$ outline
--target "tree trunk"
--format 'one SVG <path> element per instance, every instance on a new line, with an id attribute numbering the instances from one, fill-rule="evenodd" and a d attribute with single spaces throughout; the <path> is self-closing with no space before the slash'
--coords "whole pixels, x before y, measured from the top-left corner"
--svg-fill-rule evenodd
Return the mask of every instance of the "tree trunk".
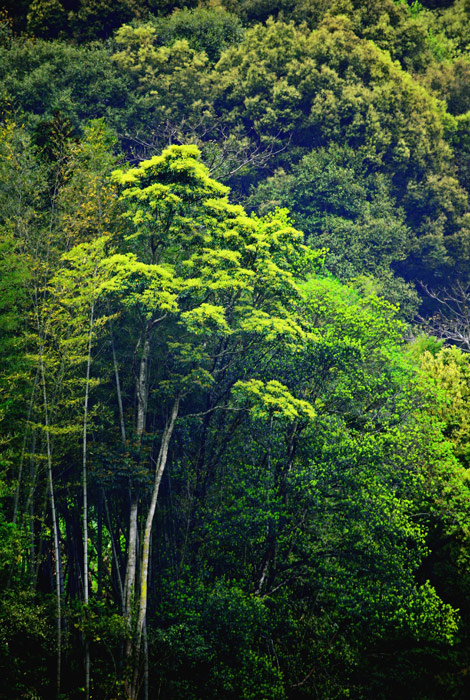
<path id="1" fill-rule="evenodd" d="M 126 658 L 127 672 L 126 687 L 129 697 L 132 697 L 132 688 L 133 666 L 132 658 L 135 647 L 135 641 L 133 637 L 132 620 L 132 610 L 135 592 L 137 560 L 138 514 L 138 500 L 131 487 L 130 502 L 129 525 L 128 554 L 125 580 L 124 603 L 124 613 L 128 626 L 129 636 L 126 648 Z M 150 351 L 150 324 L 147 322 L 144 334 L 144 339 L 136 388 L 137 404 L 136 431 L 139 450 L 139 460 L 142 437 L 145 428 L 148 394 L 148 363 Z M 122 416 L 122 403 L 120 403 L 120 411 Z M 121 433 L 123 430 L 123 423 L 121 419 Z"/>
<path id="2" fill-rule="evenodd" d="M 61 678 L 62 637 L 61 618 L 61 593 L 60 556 L 58 528 L 54 494 L 52 470 L 52 457 L 49 430 L 48 407 L 43 357 L 41 348 L 40 360 L 42 384 L 43 389 L 44 412 L 47 454 L 48 484 L 50 498 L 54 543 L 55 571 L 56 603 L 57 615 L 57 661 L 56 684 L 57 698 L 60 694 Z"/>
<path id="3" fill-rule="evenodd" d="M 131 492 L 129 524 L 128 557 L 125 581 L 125 615 L 130 625 L 132 601 L 134 594 L 135 588 L 137 553 L 137 535 L 138 501 L 136 496 Z M 144 340 L 137 383 L 137 409 L 136 432 L 140 450 L 141 441 L 145 426 L 148 392 L 148 362 L 150 350 L 149 327 L 148 323 L 145 332 Z"/>
<path id="4" fill-rule="evenodd" d="M 114 563 L 118 588 L 120 598 L 121 610 L 124 614 L 124 589 L 121 574 L 121 563 L 120 558 L 117 553 L 116 539 L 113 530 L 106 496 L 102 489 L 101 493 L 101 497 L 104 503 L 104 508 L 106 516 L 107 524 L 111 542 L 113 558 Z"/>
<path id="5" fill-rule="evenodd" d="M 156 464 L 154 483 L 151 500 L 145 526 L 143 542 L 142 559 L 140 578 L 140 593 L 139 608 L 135 644 L 133 678 L 130 699 L 136 700 L 138 695 L 140 660 L 140 652 L 146 617 L 148 596 L 148 576 L 150 541 L 152 527 L 158 496 L 161 479 L 167 463 L 168 451 L 179 408 L 179 397 L 174 402 L 163 432 L 159 453 Z"/>
<path id="6" fill-rule="evenodd" d="M 83 567 L 84 595 L 85 617 L 87 614 L 87 608 L 89 601 L 89 573 L 88 550 L 88 493 L 87 470 L 87 438 L 88 416 L 89 392 L 91 361 L 91 352 L 93 332 L 94 312 L 94 301 L 92 301 L 90 316 L 90 326 L 88 344 L 87 364 L 84 407 L 83 436 L 83 457 L 82 468 L 83 504 Z M 85 692 L 86 700 L 89 700 L 90 694 L 90 653 L 88 640 L 85 637 Z"/>

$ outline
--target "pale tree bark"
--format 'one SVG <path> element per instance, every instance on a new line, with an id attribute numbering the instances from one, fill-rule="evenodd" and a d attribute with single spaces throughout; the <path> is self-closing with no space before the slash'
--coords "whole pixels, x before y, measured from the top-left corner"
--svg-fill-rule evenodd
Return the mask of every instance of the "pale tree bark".
<path id="1" fill-rule="evenodd" d="M 136 587 L 138 520 L 138 499 L 131 487 L 130 494 L 128 553 L 124 589 L 124 613 L 127 623 L 129 636 L 126 646 L 126 663 L 127 667 L 126 690 L 129 696 L 132 697 L 132 680 L 133 669 L 132 661 L 134 646 L 132 618 L 133 605 Z M 137 406 L 136 429 L 139 451 L 141 446 L 142 437 L 145 427 L 148 397 L 148 366 L 150 351 L 150 334 L 151 324 L 147 323 L 145 329 L 136 388 Z M 121 432 L 123 428 L 121 423 Z"/>
<path id="2" fill-rule="evenodd" d="M 129 524 L 128 556 L 125 583 L 125 616 L 130 624 L 132 601 L 134 596 L 136 575 L 137 553 L 138 500 L 135 494 L 131 493 Z M 139 450 L 145 426 L 147 408 L 148 392 L 148 363 L 150 350 L 149 326 L 147 323 L 141 357 L 136 389 L 137 399 L 136 433 L 139 446 Z"/>
<path id="3" fill-rule="evenodd" d="M 155 468 L 154 482 L 150 504 L 144 531 L 140 580 L 140 594 L 137 626 L 135 644 L 133 678 L 130 696 L 131 700 L 136 700 L 138 696 L 139 685 L 140 653 L 145 624 L 148 598 L 148 576 L 150 545 L 151 533 L 161 480 L 167 463 L 169 446 L 178 414 L 180 398 L 175 398 L 164 429 Z"/>
<path id="4" fill-rule="evenodd" d="M 114 341 L 112 336 L 111 341 L 113 360 L 114 371 L 115 375 L 117 397 L 118 403 L 120 423 L 121 435 L 122 442 L 124 448 L 126 441 L 126 432 L 125 427 L 123 407 L 121 390 L 119 372 L 115 350 Z"/>
<path id="5" fill-rule="evenodd" d="M 125 580 L 123 585 L 121 574 L 120 563 L 117 554 L 115 543 L 107 501 L 104 495 L 105 503 L 105 507 L 113 551 L 113 555 L 115 559 L 121 603 L 121 610 L 124 615 L 127 615 L 127 566 L 126 571 Z M 113 336 L 111 334 L 111 344 L 117 396 L 122 444 L 124 450 L 126 443 L 126 433 L 124 417 L 121 387 Z"/>
<path id="6" fill-rule="evenodd" d="M 131 498 L 129 518 L 128 553 L 124 589 L 124 614 L 130 626 L 131 621 L 132 603 L 135 587 L 135 582 L 137 555 L 137 534 L 138 512 L 138 501 L 135 495 L 131 493 Z"/>
<path id="7" fill-rule="evenodd" d="M 125 580 L 124 603 L 125 615 L 130 623 L 132 601 L 134 596 L 137 561 L 137 529 L 138 501 L 136 496 L 131 492 L 131 501 L 129 517 L 129 536 L 126 577 Z M 147 323 L 140 362 L 139 373 L 137 379 L 137 408 L 136 431 L 139 449 L 145 427 L 145 421 L 147 413 L 148 385 L 148 364 L 150 352 L 150 346 L 149 327 Z"/>
<path id="8" fill-rule="evenodd" d="M 91 362 L 91 355 L 94 320 L 94 311 L 95 307 L 93 299 L 91 306 L 90 317 L 90 325 L 88 343 L 87 363 L 84 408 L 83 433 L 83 451 L 82 474 L 83 500 L 83 543 L 84 547 L 83 554 L 84 558 L 83 563 L 84 595 L 85 615 L 89 600 L 89 571 L 88 548 L 88 492 L 87 469 L 87 440 L 88 418 L 89 393 Z M 89 700 L 90 694 L 90 652 L 88 640 L 85 637 L 85 695 L 87 700 Z"/>
<path id="9" fill-rule="evenodd" d="M 45 374 L 43 358 L 43 350 L 41 347 L 40 354 L 40 364 L 43 393 L 44 413 L 44 418 L 46 438 L 48 481 L 51 509 L 54 543 L 55 571 L 56 599 L 57 621 L 57 661 L 56 686 L 57 698 L 60 694 L 61 680 L 62 635 L 61 618 L 61 580 L 60 569 L 61 565 L 60 556 L 58 527 L 55 503 L 52 469 L 52 455 L 49 430 L 49 417 Z"/>
<path id="10" fill-rule="evenodd" d="M 150 327 L 147 323 L 143 345 L 142 355 L 141 356 L 137 388 L 137 411 L 136 432 L 140 443 L 145 426 L 145 422 L 147 410 L 148 392 L 148 366 L 150 350 Z"/>

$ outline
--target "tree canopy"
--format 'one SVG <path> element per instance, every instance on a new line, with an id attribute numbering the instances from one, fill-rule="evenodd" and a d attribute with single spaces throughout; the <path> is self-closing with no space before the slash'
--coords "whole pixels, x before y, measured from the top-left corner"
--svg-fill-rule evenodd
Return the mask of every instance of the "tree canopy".
<path id="1" fill-rule="evenodd" d="M 468 1 L 228 0 L 171 3 L 161 0 L 26 0 L 5 3 L 0 23 L 0 483 L 0 696 L 9 698 L 238 700 L 467 699 L 470 613 L 469 524 L 470 187 Z"/>

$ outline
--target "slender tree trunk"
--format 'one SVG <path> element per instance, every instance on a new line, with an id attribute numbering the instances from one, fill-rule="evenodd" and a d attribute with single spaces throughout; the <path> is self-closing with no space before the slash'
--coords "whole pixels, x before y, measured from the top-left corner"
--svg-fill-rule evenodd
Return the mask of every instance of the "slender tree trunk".
<path id="1" fill-rule="evenodd" d="M 105 500 L 105 506 L 112 545 L 115 558 L 118 575 L 118 582 L 120 591 L 122 612 L 127 618 L 128 610 L 128 591 L 127 584 L 129 567 L 127 562 L 124 585 L 122 583 L 120 563 L 116 550 L 107 501 Z M 126 433 L 124 417 L 122 397 L 119 373 L 113 337 L 111 334 L 111 343 L 117 396 L 122 444 L 124 450 L 126 445 Z M 135 528 L 137 523 L 137 513 L 129 515 L 129 533 L 133 530 L 135 521 Z M 131 512 L 132 510 L 132 502 L 131 504 Z"/>
<path id="2" fill-rule="evenodd" d="M 124 612 L 124 589 L 121 574 L 121 562 L 118 556 L 116 543 L 111 521 L 107 500 L 105 495 L 102 491 L 102 497 L 104 504 L 104 508 L 111 542 L 113 557 L 116 569 L 116 575 L 120 597 L 121 611 Z"/>
<path id="3" fill-rule="evenodd" d="M 114 340 L 112 336 L 111 340 L 114 370 L 115 376 L 117 396 L 119 411 L 121 434 L 122 442 L 124 448 L 126 441 L 126 434 L 124 418 L 122 398 L 120 383 L 119 373 L 115 351 Z"/>
<path id="4" fill-rule="evenodd" d="M 137 413 L 136 432 L 140 443 L 145 427 L 145 422 L 147 410 L 148 392 L 148 365 L 150 350 L 150 336 L 149 338 L 150 329 L 149 324 L 147 324 L 141 357 L 137 388 Z"/>
<path id="5" fill-rule="evenodd" d="M 100 601 L 102 599 L 103 589 L 103 569 L 104 571 L 103 562 L 103 496 L 102 491 L 100 488 L 97 498 L 97 544 L 98 572 L 97 596 Z"/>
<path id="6" fill-rule="evenodd" d="M 28 410 L 26 426 L 18 474 L 18 482 L 15 496 L 13 512 L 13 523 L 16 523 L 18 511 L 20 496 L 21 485 L 24 461 L 25 457 L 27 437 L 28 435 L 28 425 L 31 417 L 38 381 L 40 370 L 39 365 L 36 371 L 36 375 L 32 390 Z"/>
<path id="7" fill-rule="evenodd" d="M 143 637 L 144 641 L 144 700 L 149 700 L 149 664 L 148 647 L 148 643 L 147 628 L 145 623 Z"/>
<path id="8" fill-rule="evenodd" d="M 131 492 L 129 524 L 128 559 L 125 581 L 125 615 L 130 625 L 132 601 L 135 591 L 137 552 L 138 498 Z M 148 362 L 150 351 L 149 326 L 147 325 L 145 332 L 143 347 L 137 381 L 137 409 L 136 432 L 140 451 L 140 446 L 145 426 L 148 392 Z M 122 412 L 122 404 L 120 409 Z"/>
<path id="9" fill-rule="evenodd" d="M 83 433 L 83 449 L 82 476 L 83 498 L 83 542 L 84 546 L 83 553 L 84 604 L 85 608 L 85 615 L 87 615 L 87 608 L 89 601 L 89 572 L 88 549 L 88 492 L 87 469 L 87 439 L 88 417 L 89 391 L 91 363 L 91 353 L 93 332 L 94 314 L 94 299 L 91 305 L 87 361 L 84 408 Z M 88 640 L 85 634 L 85 692 L 86 700 L 89 700 L 90 694 L 90 652 Z"/>
<path id="10" fill-rule="evenodd" d="M 179 397 L 174 402 L 171 411 L 163 432 L 160 448 L 155 468 L 155 477 L 149 510 L 146 521 L 144 532 L 142 556 L 142 563 L 140 577 L 140 596 L 135 645 L 133 677 L 131 700 L 136 700 L 138 694 L 139 680 L 140 652 L 146 617 L 148 596 L 148 575 L 150 544 L 151 533 L 161 480 L 167 463 L 169 447 L 179 409 Z"/>
<path id="11" fill-rule="evenodd" d="M 56 600 L 57 618 L 57 663 L 56 684 L 57 698 L 60 694 L 61 680 L 62 640 L 61 615 L 61 570 L 58 527 L 54 493 L 53 479 L 52 472 L 52 457 L 49 430 L 48 405 L 43 357 L 43 350 L 41 347 L 40 354 L 40 363 L 43 392 L 44 412 L 47 456 L 48 481 L 51 509 L 54 543 L 55 571 Z"/>
<path id="12" fill-rule="evenodd" d="M 133 669 L 132 658 L 135 647 L 135 640 L 133 639 L 132 610 L 135 592 L 137 560 L 138 514 L 138 500 L 131 487 L 130 502 L 129 527 L 128 554 L 125 583 L 124 613 L 128 624 L 129 636 L 126 648 L 126 662 L 128 669 L 128 675 L 126 683 L 126 689 L 130 697 L 132 697 L 132 685 Z M 136 432 L 138 441 L 139 455 L 143 433 L 145 429 L 148 395 L 148 364 L 150 352 L 150 324 L 147 323 L 145 331 L 136 389 L 137 402 Z M 122 415 L 122 403 L 119 409 Z M 121 421 L 121 433 L 124 425 Z"/>
<path id="13" fill-rule="evenodd" d="M 124 603 L 124 612 L 130 626 L 130 621 L 132 609 L 132 603 L 135 587 L 136 564 L 137 558 L 137 534 L 138 512 L 138 501 L 135 495 L 131 494 L 130 512 L 129 519 L 129 529 L 128 548 L 127 567 L 125 580 Z"/>
<path id="14" fill-rule="evenodd" d="M 34 484 L 36 473 L 33 460 L 31 460 L 30 469 L 30 479 L 31 483 L 30 490 L 31 496 L 29 499 L 29 524 L 30 546 L 30 584 L 33 591 L 36 583 L 35 571 L 36 573 L 35 539 L 35 515 L 33 494 L 34 488 Z"/>

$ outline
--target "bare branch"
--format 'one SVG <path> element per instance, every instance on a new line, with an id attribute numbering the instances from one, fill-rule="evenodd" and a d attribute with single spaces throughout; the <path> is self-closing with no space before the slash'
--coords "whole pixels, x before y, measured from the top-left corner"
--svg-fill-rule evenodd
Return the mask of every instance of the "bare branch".
<path id="1" fill-rule="evenodd" d="M 453 285 L 437 291 L 430 288 L 425 283 L 420 283 L 421 288 L 425 291 L 428 297 L 438 302 L 441 308 L 432 318 L 417 317 L 427 331 L 448 343 L 459 347 L 462 351 L 470 352 L 470 284 L 465 284 L 460 280 L 456 280 Z"/>
<path id="2" fill-rule="evenodd" d="M 282 132 L 278 132 L 268 144 L 261 144 L 257 135 L 253 130 L 242 136 L 229 130 L 219 118 L 202 114 L 197 121 L 182 120 L 177 123 L 168 121 L 160 125 L 149 134 L 140 132 L 120 134 L 120 138 L 127 143 L 133 160 L 137 163 L 173 144 L 183 145 L 192 142 L 201 149 L 203 159 L 213 177 L 227 181 L 245 167 L 251 165 L 264 169 L 272 158 L 288 148 L 292 136 L 285 139 L 283 145 L 279 147 L 279 138 Z"/>

